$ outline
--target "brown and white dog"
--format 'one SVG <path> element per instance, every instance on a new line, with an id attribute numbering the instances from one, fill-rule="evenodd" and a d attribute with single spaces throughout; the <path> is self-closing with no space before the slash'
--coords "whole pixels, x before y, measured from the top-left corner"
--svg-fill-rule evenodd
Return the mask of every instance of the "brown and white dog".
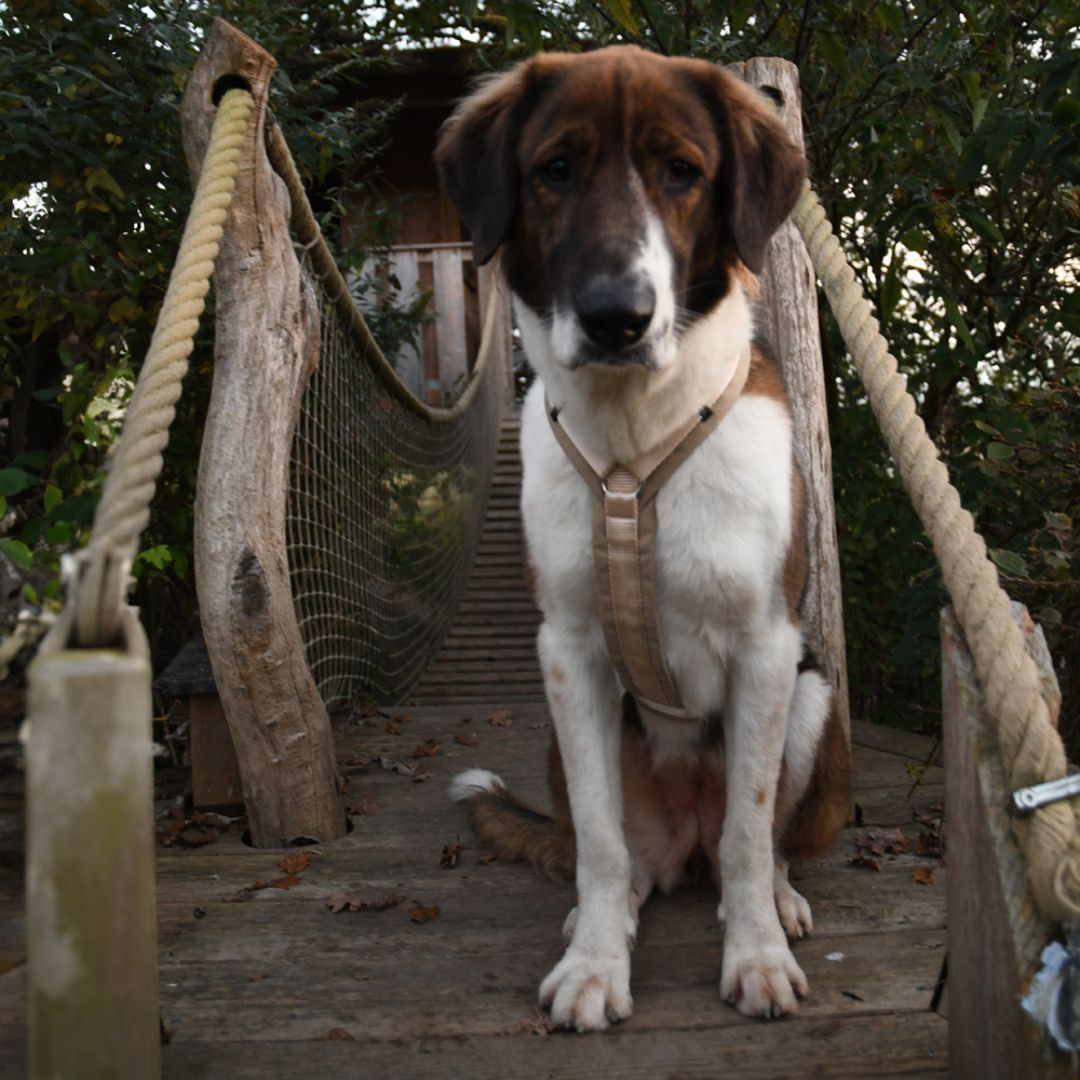
<path id="1" fill-rule="evenodd" d="M 489 772 L 474 769 L 456 778 L 451 794 L 469 803 L 478 837 L 505 858 L 529 858 L 550 875 L 576 875 L 578 903 L 566 921 L 566 955 L 541 984 L 540 996 L 557 1024 L 592 1031 L 631 1015 L 630 954 L 640 905 L 654 888 L 669 892 L 703 852 L 721 891 L 726 933 L 719 992 L 746 1015 L 774 1016 L 795 1010 L 808 984 L 787 943 L 811 930 L 810 907 L 787 881 L 788 858 L 822 853 L 832 844 L 848 810 L 848 756 L 826 682 L 804 663 L 798 608 L 806 575 L 803 481 L 793 461 L 790 411 L 782 378 L 771 359 L 755 344 L 746 387 L 721 423 L 669 479 L 657 496 L 657 597 L 666 662 L 695 721 L 642 717 L 625 697 L 602 634 L 594 575 L 591 490 L 557 443 L 545 415 L 545 391 L 574 440 L 597 462 L 626 462 L 648 451 L 720 393 L 753 335 L 745 285 L 762 266 L 769 238 L 795 205 L 805 164 L 764 97 L 708 62 L 658 57 L 633 47 L 614 47 L 583 55 L 542 54 L 485 83 L 446 124 L 436 155 L 445 187 L 471 232 L 478 264 L 501 252 L 526 352 L 539 377 L 525 404 L 522 425 L 524 524 L 543 622 L 537 643 L 558 744 L 552 747 L 553 820 L 524 806 Z"/>

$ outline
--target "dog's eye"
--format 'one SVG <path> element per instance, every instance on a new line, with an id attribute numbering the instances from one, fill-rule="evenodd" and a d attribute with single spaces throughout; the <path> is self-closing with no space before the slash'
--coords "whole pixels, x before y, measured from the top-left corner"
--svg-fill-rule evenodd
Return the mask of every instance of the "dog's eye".
<path id="1" fill-rule="evenodd" d="M 667 163 L 667 170 L 668 178 L 673 186 L 685 188 L 693 184 L 699 174 L 698 170 L 688 162 L 678 157 L 670 159 Z"/>
<path id="2" fill-rule="evenodd" d="M 542 180 L 550 186 L 555 187 L 562 187 L 570 181 L 570 163 L 565 157 L 556 157 L 543 165 L 539 171 Z"/>

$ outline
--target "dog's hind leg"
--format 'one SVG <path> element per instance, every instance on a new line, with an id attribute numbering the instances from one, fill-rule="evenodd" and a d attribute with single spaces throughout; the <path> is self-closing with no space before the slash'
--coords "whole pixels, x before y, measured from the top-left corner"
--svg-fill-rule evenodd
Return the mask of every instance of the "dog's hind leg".
<path id="1" fill-rule="evenodd" d="M 540 999 L 556 1024 L 583 1031 L 600 1030 L 631 1015 L 632 1005 L 629 983 L 631 941 L 637 927 L 630 913 L 631 863 L 622 828 L 622 796 L 620 770 L 621 694 L 599 634 L 590 637 L 547 623 L 539 631 L 539 653 L 562 760 L 577 841 L 577 914 L 564 957 L 541 983 Z"/>

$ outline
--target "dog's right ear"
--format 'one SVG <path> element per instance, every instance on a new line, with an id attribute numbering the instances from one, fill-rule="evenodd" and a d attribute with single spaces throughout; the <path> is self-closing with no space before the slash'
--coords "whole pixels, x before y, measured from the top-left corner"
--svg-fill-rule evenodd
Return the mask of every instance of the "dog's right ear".
<path id="1" fill-rule="evenodd" d="M 471 233 L 476 266 L 488 262 L 509 234 L 518 207 L 520 178 L 515 155 L 515 142 L 528 84 L 528 64 L 522 64 L 510 71 L 491 78 L 461 103 L 442 128 L 435 156 L 441 180 L 451 201 Z"/>

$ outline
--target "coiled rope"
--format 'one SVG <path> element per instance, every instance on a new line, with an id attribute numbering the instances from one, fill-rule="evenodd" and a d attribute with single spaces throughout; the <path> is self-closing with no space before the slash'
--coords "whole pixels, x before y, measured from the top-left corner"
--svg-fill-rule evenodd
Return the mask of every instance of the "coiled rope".
<path id="1" fill-rule="evenodd" d="M 95 515 L 90 542 L 76 558 L 73 598 L 75 627 L 78 644 L 88 647 L 111 646 L 117 641 L 130 570 L 140 536 L 149 521 L 150 508 L 181 389 L 215 263 L 238 168 L 242 144 L 254 103 L 252 95 L 244 89 L 230 89 L 222 96 L 212 127 L 208 148 L 181 243 L 152 339 L 125 417 L 123 427 Z"/>
<path id="2" fill-rule="evenodd" d="M 1040 690 L 1038 670 L 1026 650 L 1020 630 L 1010 617 L 1010 603 L 969 512 L 965 511 L 920 417 L 859 285 L 833 233 L 820 202 L 807 184 L 793 215 L 903 481 L 933 546 L 983 688 L 1003 764 L 1013 790 L 1066 775 L 1066 755 Z M 1012 818 L 1012 827 L 1026 858 L 1033 899 L 1044 916 L 1057 922 L 1080 919 L 1080 821 L 1077 808 L 1069 801 L 1043 806 L 1029 816 Z"/>

